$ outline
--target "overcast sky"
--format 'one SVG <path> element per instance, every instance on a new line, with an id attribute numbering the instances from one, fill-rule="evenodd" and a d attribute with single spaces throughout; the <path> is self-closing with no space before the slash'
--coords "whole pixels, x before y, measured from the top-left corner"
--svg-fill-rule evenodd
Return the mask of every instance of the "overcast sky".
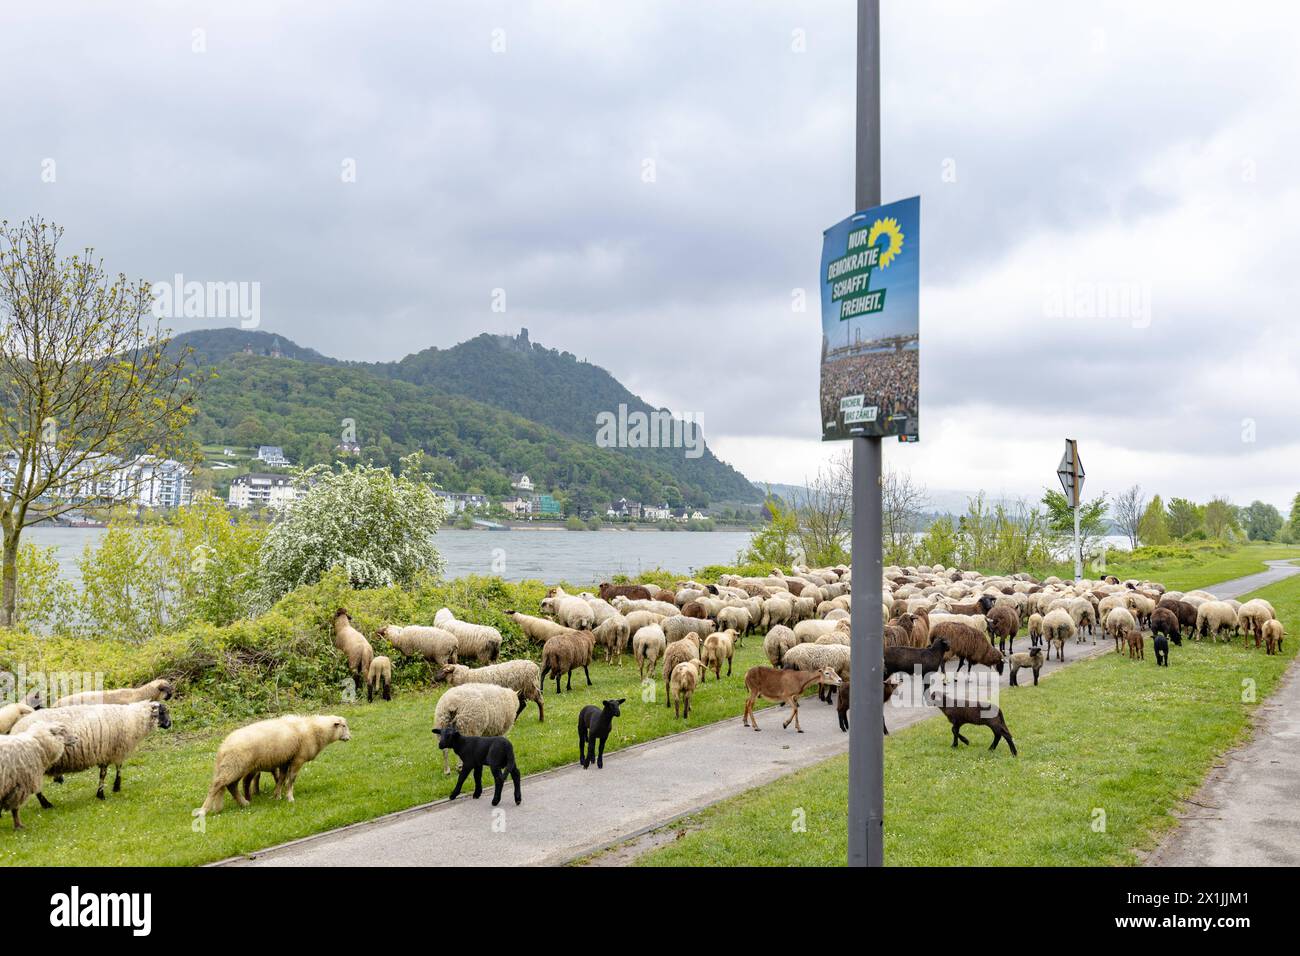
<path id="1" fill-rule="evenodd" d="M 143 278 L 259 282 L 262 327 L 339 358 L 380 360 L 526 325 L 533 340 L 599 363 L 649 402 L 700 415 L 710 446 L 752 478 L 798 483 L 839 447 L 819 442 L 817 286 L 821 231 L 853 211 L 853 2 L 557 2 L 82 4 L 48 1 L 0 7 L 0 57 L 10 86 L 0 118 L 0 219 L 40 214 L 67 227 L 67 249 L 93 243 L 112 270 Z M 883 198 L 921 195 L 921 444 L 886 444 L 886 460 L 934 490 L 984 488 L 994 494 L 1034 494 L 1051 483 L 1064 437 L 1078 438 L 1092 493 L 1140 483 L 1148 493 L 1287 504 L 1300 487 L 1300 166 L 1300 8 L 1270 3 L 886 2 L 883 17 Z M 176 331 L 222 323 L 177 319 Z"/>

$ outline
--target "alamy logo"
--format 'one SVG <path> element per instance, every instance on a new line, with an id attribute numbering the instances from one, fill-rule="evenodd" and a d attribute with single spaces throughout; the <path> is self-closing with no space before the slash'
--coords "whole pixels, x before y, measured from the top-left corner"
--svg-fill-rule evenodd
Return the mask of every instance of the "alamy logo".
<path id="1" fill-rule="evenodd" d="M 150 291 L 153 298 L 152 310 L 155 318 L 162 319 L 186 318 L 212 320 L 217 319 L 238 319 L 241 328 L 252 329 L 260 326 L 260 283 L 255 281 L 201 282 L 193 280 L 188 281 L 178 272 L 171 281 L 151 284 Z"/>
<path id="2" fill-rule="evenodd" d="M 81 893 L 78 886 L 73 885 L 69 893 L 56 893 L 51 898 L 50 924 L 54 927 L 66 928 L 87 927 L 130 927 L 136 937 L 148 936 L 151 931 L 151 893 Z"/>
<path id="3" fill-rule="evenodd" d="M 699 413 L 684 413 L 681 418 L 675 418 L 668 410 L 658 410 L 647 413 L 642 411 L 629 412 L 627 404 L 618 405 L 617 413 L 607 411 L 599 412 L 596 417 L 596 445 L 603 448 L 683 448 L 685 457 L 691 459 L 703 456 L 705 448 Z"/>

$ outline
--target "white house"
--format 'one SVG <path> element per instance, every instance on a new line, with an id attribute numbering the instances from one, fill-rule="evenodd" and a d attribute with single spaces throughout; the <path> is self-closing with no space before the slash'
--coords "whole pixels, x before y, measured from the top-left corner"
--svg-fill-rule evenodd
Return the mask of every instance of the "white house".
<path id="1" fill-rule="evenodd" d="M 125 463 L 116 456 L 90 455 L 44 497 L 52 500 L 109 504 L 134 504 L 145 508 L 189 506 L 193 500 L 192 469 L 174 460 L 143 456 Z M 11 492 L 18 469 L 18 455 L 11 450 L 0 459 L 0 488 Z"/>
<path id="2" fill-rule="evenodd" d="M 531 499 L 517 496 L 513 496 L 502 500 L 501 505 L 504 510 L 512 515 L 517 517 L 530 514 L 532 511 L 532 503 Z"/>
<path id="3" fill-rule="evenodd" d="M 281 446 L 259 446 L 255 458 L 270 467 L 286 467 L 291 464 L 283 452 Z"/>
<path id="4" fill-rule="evenodd" d="M 511 487 L 517 490 L 530 492 L 534 490 L 534 484 L 529 476 L 524 473 L 516 473 L 511 475 Z"/>
<path id="5" fill-rule="evenodd" d="M 262 473 L 251 473 L 233 478 L 228 494 L 228 504 L 234 507 L 244 509 L 252 507 L 281 508 L 289 506 L 305 493 L 304 489 L 294 486 L 290 477 L 285 475 Z"/>
<path id="6" fill-rule="evenodd" d="M 666 503 L 655 506 L 648 505 L 643 507 L 643 515 L 645 520 L 654 521 L 667 520 L 672 517 L 672 511 Z"/>

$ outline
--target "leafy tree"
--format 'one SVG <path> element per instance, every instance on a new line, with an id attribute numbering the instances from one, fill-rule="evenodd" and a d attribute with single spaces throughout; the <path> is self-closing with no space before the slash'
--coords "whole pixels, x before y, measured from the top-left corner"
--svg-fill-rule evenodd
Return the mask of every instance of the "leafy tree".
<path id="1" fill-rule="evenodd" d="M 1140 538 L 1139 532 L 1146 504 L 1140 485 L 1135 484 L 1115 498 L 1114 511 L 1115 523 L 1120 532 L 1129 538 L 1131 549 L 1137 549 Z"/>
<path id="2" fill-rule="evenodd" d="M 169 353 L 165 331 L 152 315 L 153 299 L 147 282 L 129 283 L 123 275 L 111 279 L 91 249 L 61 259 L 58 246 L 63 230 L 34 217 L 15 227 L 0 222 L 0 452 L 12 456 L 4 465 L 7 481 L 0 501 L 3 559 L 0 625 L 13 623 L 17 600 L 17 559 L 23 528 L 82 506 L 103 481 L 125 480 L 113 494 L 132 498 L 147 476 L 133 467 L 152 456 L 192 458 L 195 454 L 184 433 L 195 411 L 196 386 L 186 373 L 186 356 Z"/>
<path id="3" fill-rule="evenodd" d="M 1095 546 L 1105 535 L 1107 528 L 1107 514 L 1109 506 L 1105 494 L 1091 500 L 1084 500 L 1079 507 L 1079 542 L 1084 560 L 1093 554 Z M 1073 548 L 1074 510 L 1064 492 L 1046 488 L 1041 500 L 1047 511 L 1048 524 L 1053 531 L 1069 539 Z"/>
<path id="4" fill-rule="evenodd" d="M 297 587 L 315 582 L 333 566 L 342 566 L 354 588 L 370 588 L 412 583 L 420 574 L 440 574 L 444 564 L 432 541 L 445 516 L 442 502 L 426 483 L 409 478 L 410 467 L 398 478 L 388 469 L 359 464 L 334 472 L 318 467 L 298 472 L 297 480 L 310 488 L 269 531 L 260 551 L 260 597 L 267 605 Z M 404 466 L 415 461 L 410 458 L 401 460 Z"/>
<path id="5" fill-rule="evenodd" d="M 933 521 L 917 545 L 917 558 L 920 563 L 948 567 L 954 566 L 957 561 L 960 542 L 956 528 L 950 516 L 945 515 Z"/>
<path id="6" fill-rule="evenodd" d="M 796 557 L 794 545 L 798 537 L 799 525 L 797 511 L 784 507 L 779 497 L 772 495 L 769 488 L 765 506 L 769 520 L 766 526 L 753 534 L 747 547 L 738 555 L 738 564 L 758 563 L 786 568 L 795 563 Z"/>
<path id="7" fill-rule="evenodd" d="M 1243 510 L 1243 521 L 1248 537 L 1252 540 L 1271 541 L 1275 539 L 1283 524 L 1281 514 L 1275 506 L 1256 500 Z"/>
<path id="8" fill-rule="evenodd" d="M 1203 514 L 1206 533 L 1212 538 L 1221 539 L 1227 539 L 1236 531 L 1240 530 L 1235 510 L 1226 498 L 1216 497 L 1204 506 Z"/>
<path id="9" fill-rule="evenodd" d="M 1155 495 L 1148 504 L 1139 526 L 1139 538 L 1145 545 L 1161 545 L 1169 543 L 1171 537 L 1164 505 L 1160 495 Z"/>
<path id="10" fill-rule="evenodd" d="M 1176 497 L 1171 499 L 1168 508 L 1168 525 L 1169 533 L 1175 538 L 1184 538 L 1204 526 L 1204 516 L 1203 509 L 1190 500 Z"/>

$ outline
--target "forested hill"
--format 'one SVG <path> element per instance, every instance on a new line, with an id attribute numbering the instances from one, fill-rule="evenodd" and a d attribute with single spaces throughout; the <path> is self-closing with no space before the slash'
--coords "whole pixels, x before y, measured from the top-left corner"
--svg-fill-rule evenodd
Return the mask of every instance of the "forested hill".
<path id="1" fill-rule="evenodd" d="M 204 389 L 194 430 L 203 444 L 280 445 L 291 460 L 306 464 L 335 461 L 345 419 L 353 419 L 362 457 L 388 465 L 417 448 L 430 454 L 438 483 L 451 490 L 478 490 L 495 495 L 510 494 L 509 474 L 525 471 L 542 490 L 576 498 L 581 511 L 622 496 L 647 502 L 704 505 L 719 501 L 756 501 L 761 496 L 739 473 L 707 453 L 699 459 L 686 459 L 680 449 L 603 449 L 595 446 L 595 412 L 627 403 L 630 409 L 650 409 L 602 370 L 563 354 L 539 348 L 537 366 L 486 336 L 445 351 L 430 350 L 392 364 L 343 363 L 269 333 L 228 329 L 182 334 L 174 344 L 192 348 L 197 365 L 214 367 L 218 375 Z M 588 408 L 562 421 L 553 395 L 544 395 L 547 380 L 571 402 Z M 571 390 L 576 378 L 593 389 L 586 397 Z M 529 394 L 537 399 L 531 415 L 513 411 L 527 408 Z M 462 359 L 455 374 L 451 370 L 453 353 Z M 493 364 L 493 358 L 511 370 L 503 375 Z M 567 383 L 554 379 L 567 370 Z M 579 416 L 591 424 L 579 429 Z"/>

